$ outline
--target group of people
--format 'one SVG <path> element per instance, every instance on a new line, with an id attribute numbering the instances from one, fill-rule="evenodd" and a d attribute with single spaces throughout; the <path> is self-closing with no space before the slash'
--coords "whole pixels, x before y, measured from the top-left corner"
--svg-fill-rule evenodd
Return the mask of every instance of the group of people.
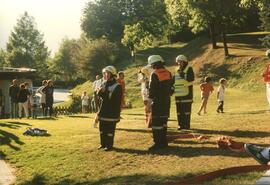
<path id="1" fill-rule="evenodd" d="M 24 114 L 25 118 L 37 118 L 38 114 L 38 110 L 41 104 L 42 110 L 42 115 L 46 117 L 49 110 L 49 115 L 51 118 L 53 111 L 53 90 L 54 92 L 53 82 L 50 80 L 43 80 L 42 84 L 43 85 L 36 90 L 38 91 L 35 91 L 31 88 L 30 87 L 28 82 L 24 82 L 19 84 L 17 79 L 13 79 L 12 84 L 9 88 L 9 93 L 11 105 L 10 107 L 11 109 L 11 118 L 22 118 Z M 36 95 L 39 93 L 40 97 Z"/>
<path id="2" fill-rule="evenodd" d="M 167 123 L 170 113 L 170 98 L 174 93 L 175 99 L 179 129 L 190 129 L 191 110 L 193 101 L 193 90 L 194 72 L 186 56 L 180 55 L 176 57 L 176 61 L 177 67 L 173 76 L 165 67 L 165 63 L 163 59 L 160 55 L 152 55 L 148 57 L 148 64 L 139 71 L 138 80 L 141 84 L 141 92 L 145 108 L 146 123 L 149 128 L 152 128 L 153 139 L 154 143 L 148 150 L 154 150 L 164 148 L 168 146 L 167 135 Z M 99 149 L 111 150 L 113 147 L 113 140 L 115 132 L 116 123 L 120 121 L 122 90 L 121 85 L 116 81 L 117 74 L 116 69 L 112 66 L 108 66 L 103 69 L 104 75 L 104 80 L 101 86 L 96 89 L 96 94 L 102 100 L 100 110 L 97 119 L 100 123 L 100 138 L 101 144 Z M 206 114 L 206 107 L 208 99 L 213 90 L 214 90 L 211 77 L 206 77 L 203 83 L 200 84 L 202 103 L 197 114 L 200 115 L 202 110 Z M 219 86 L 217 90 L 217 95 L 218 105 L 216 109 L 217 113 L 223 113 L 225 86 L 227 81 L 224 77 L 219 80 Z M 270 63 L 263 75 L 267 88 L 267 97 L 270 105 Z M 270 49 L 265 53 L 270 59 Z"/>

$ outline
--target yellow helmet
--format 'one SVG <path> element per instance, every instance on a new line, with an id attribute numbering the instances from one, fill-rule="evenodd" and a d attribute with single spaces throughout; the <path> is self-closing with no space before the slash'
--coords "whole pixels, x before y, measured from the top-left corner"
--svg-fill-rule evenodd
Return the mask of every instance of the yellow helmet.
<path id="1" fill-rule="evenodd" d="M 178 55 L 176 58 L 176 62 L 181 61 L 189 62 L 188 61 L 188 60 L 186 56 L 184 55 Z"/>
<path id="2" fill-rule="evenodd" d="M 105 66 L 107 67 L 103 68 L 102 72 L 110 72 L 111 74 L 116 76 L 117 75 L 117 71 L 115 67 L 113 66 Z"/>
<path id="3" fill-rule="evenodd" d="M 159 62 L 164 63 L 164 62 L 163 58 L 159 55 L 152 55 L 148 57 L 148 65 L 151 65 L 157 62 Z"/>

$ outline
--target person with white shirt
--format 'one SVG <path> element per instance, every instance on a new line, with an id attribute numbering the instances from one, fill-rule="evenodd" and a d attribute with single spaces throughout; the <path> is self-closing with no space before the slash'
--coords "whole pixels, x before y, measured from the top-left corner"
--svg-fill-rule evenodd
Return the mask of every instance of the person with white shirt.
<path id="1" fill-rule="evenodd" d="M 226 82 L 227 82 L 225 78 L 221 78 L 219 81 L 220 84 L 217 90 L 217 95 L 218 105 L 217 112 L 220 113 L 224 113 L 224 100 L 225 88 Z"/>
<path id="2" fill-rule="evenodd" d="M 87 113 L 88 112 L 89 102 L 89 96 L 88 96 L 86 91 L 84 91 L 81 97 L 82 105 L 82 113 Z"/>

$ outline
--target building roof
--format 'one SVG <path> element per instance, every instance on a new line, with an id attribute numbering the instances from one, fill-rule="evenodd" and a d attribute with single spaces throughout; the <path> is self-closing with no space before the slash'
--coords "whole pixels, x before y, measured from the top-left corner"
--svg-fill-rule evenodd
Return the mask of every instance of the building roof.
<path id="1" fill-rule="evenodd" d="M 9 72 L 7 73 L 13 72 L 17 73 L 20 72 L 18 73 L 23 72 L 35 72 L 36 70 L 35 69 L 27 68 L 19 68 L 5 67 L 1 67 L 0 69 L 0 73 L 4 72 L 3 73 Z"/>
<path id="2" fill-rule="evenodd" d="M 27 68 L 20 68 L 4 67 L 0 67 L 0 79 L 5 79 L 22 78 L 28 78 L 33 79 L 35 76 L 36 69 L 35 71 L 35 69 Z"/>

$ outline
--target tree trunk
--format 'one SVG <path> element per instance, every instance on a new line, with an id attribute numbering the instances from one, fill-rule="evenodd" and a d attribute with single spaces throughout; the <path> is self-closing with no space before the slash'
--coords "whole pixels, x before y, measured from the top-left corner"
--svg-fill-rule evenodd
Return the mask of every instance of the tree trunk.
<path id="1" fill-rule="evenodd" d="M 222 34 L 223 39 L 224 51 L 225 57 L 229 56 L 229 53 L 227 43 L 227 39 L 225 31 L 223 29 Z"/>
<path id="2" fill-rule="evenodd" d="M 215 24 L 214 23 L 210 23 L 210 28 L 209 32 L 210 30 L 210 35 L 212 43 L 212 49 L 216 49 L 217 47 L 216 37 L 215 30 Z"/>

